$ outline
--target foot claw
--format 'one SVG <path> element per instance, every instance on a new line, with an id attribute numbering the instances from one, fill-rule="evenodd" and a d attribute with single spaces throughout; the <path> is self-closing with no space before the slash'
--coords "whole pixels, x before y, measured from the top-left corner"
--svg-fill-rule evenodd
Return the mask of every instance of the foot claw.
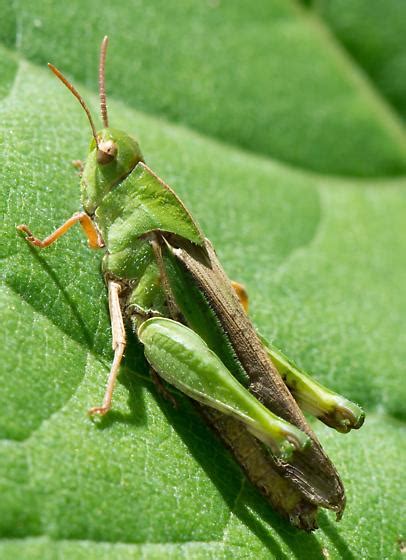
<path id="1" fill-rule="evenodd" d="M 110 409 L 110 407 L 101 406 L 99 407 L 93 407 L 88 410 L 88 415 L 93 416 L 97 415 L 100 416 L 104 416 Z"/>
<path id="2" fill-rule="evenodd" d="M 24 224 L 23 224 L 16 226 L 16 230 L 23 232 L 25 235 L 25 241 L 29 242 L 32 245 L 40 247 L 42 246 L 42 242 L 33 235 L 29 228 Z"/>
<path id="3" fill-rule="evenodd" d="M 17 230 L 22 232 L 26 234 L 26 238 L 29 237 L 33 237 L 32 233 L 29 229 L 27 225 L 23 224 L 21 224 L 17 226 L 16 227 Z"/>
<path id="4" fill-rule="evenodd" d="M 74 160 L 71 162 L 73 166 L 79 173 L 79 175 L 82 175 L 84 167 L 84 164 L 82 160 Z"/>

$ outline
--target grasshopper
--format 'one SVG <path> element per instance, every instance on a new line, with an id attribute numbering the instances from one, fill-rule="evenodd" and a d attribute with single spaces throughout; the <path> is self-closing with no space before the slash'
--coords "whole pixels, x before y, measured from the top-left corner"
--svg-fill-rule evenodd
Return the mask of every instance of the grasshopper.
<path id="1" fill-rule="evenodd" d="M 302 371 L 257 333 L 247 314 L 248 300 L 243 286 L 227 278 L 210 243 L 195 220 L 174 192 L 146 165 L 138 143 L 132 136 L 109 126 L 105 89 L 105 63 L 108 40 L 106 36 L 101 44 L 99 71 L 99 93 L 103 129 L 97 131 L 87 105 L 72 84 L 50 63 L 50 68 L 79 101 L 86 113 L 92 132 L 92 138 L 86 162 L 75 164 L 80 168 L 82 211 L 74 215 L 44 240 L 37 239 L 25 224 L 17 226 L 28 242 L 39 248 L 48 247 L 79 221 L 92 249 L 103 249 L 102 269 L 108 292 L 114 356 L 102 405 L 91 409 L 90 415 L 104 416 L 111 407 L 113 391 L 126 346 L 126 331 L 131 329 L 141 342 L 154 379 L 166 396 L 170 395 L 162 379 L 190 397 L 210 424 L 231 450 L 251 481 L 258 487 L 272 505 L 294 525 L 302 529 L 311 530 L 317 527 L 317 511 L 321 507 L 335 511 L 339 520 L 345 507 L 345 492 L 338 474 L 303 415 L 305 410 L 340 432 L 347 432 L 362 425 L 365 415 L 359 406 L 324 387 Z"/>

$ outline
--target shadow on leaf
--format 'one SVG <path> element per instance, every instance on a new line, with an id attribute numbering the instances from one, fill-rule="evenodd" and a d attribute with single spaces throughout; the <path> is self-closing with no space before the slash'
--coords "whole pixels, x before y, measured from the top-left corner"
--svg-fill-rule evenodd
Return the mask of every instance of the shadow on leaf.
<path id="1" fill-rule="evenodd" d="M 176 397 L 180 407 L 176 410 L 169 403 L 160 396 L 156 396 L 156 400 L 166 418 L 186 445 L 194 458 L 200 465 L 221 494 L 230 511 L 229 524 L 234 514 L 262 542 L 275 558 L 283 560 L 288 559 L 277 540 L 281 539 L 298 559 L 302 558 L 305 550 L 308 557 L 316 560 L 324 558 L 320 544 L 313 534 L 308 534 L 293 528 L 272 509 L 246 478 L 222 443 L 217 439 L 187 398 L 180 395 Z M 194 429 L 189 429 L 192 424 Z M 186 423 L 185 417 L 189 418 Z"/>

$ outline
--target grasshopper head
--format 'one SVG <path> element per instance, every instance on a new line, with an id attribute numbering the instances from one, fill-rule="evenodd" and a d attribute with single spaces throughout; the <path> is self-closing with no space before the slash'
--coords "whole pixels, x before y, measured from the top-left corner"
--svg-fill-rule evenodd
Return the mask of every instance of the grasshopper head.
<path id="1" fill-rule="evenodd" d="M 129 135 L 119 130 L 108 127 L 98 132 L 91 142 L 88 155 L 83 170 L 81 185 L 83 208 L 92 215 L 104 196 L 126 177 L 143 158 L 137 141 Z"/>
<path id="2" fill-rule="evenodd" d="M 52 65 L 48 65 L 55 75 L 60 79 L 79 101 L 87 115 L 91 127 L 93 138 L 90 145 L 88 156 L 84 165 L 81 184 L 82 198 L 83 207 L 87 213 L 93 214 L 105 195 L 128 175 L 132 170 L 143 158 L 138 144 L 135 139 L 123 132 L 109 127 L 105 91 L 105 61 L 108 38 L 104 37 L 101 45 L 99 71 L 99 84 L 100 106 L 104 128 L 97 132 L 89 110 L 83 99 L 74 87 L 62 74 L 59 70 Z"/>

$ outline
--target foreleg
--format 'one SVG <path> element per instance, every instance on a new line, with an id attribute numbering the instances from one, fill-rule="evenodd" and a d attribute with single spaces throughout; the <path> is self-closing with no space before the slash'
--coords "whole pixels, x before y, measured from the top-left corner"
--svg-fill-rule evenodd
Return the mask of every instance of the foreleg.
<path id="1" fill-rule="evenodd" d="M 25 240 L 32 244 L 40 248 L 45 248 L 52 244 L 63 235 L 74 225 L 79 222 L 80 223 L 87 238 L 90 248 L 95 249 L 102 248 L 104 244 L 90 216 L 84 212 L 80 212 L 75 214 L 47 237 L 43 241 L 35 237 L 30 230 L 27 225 L 23 224 L 18 225 L 16 228 L 26 234 Z"/>

